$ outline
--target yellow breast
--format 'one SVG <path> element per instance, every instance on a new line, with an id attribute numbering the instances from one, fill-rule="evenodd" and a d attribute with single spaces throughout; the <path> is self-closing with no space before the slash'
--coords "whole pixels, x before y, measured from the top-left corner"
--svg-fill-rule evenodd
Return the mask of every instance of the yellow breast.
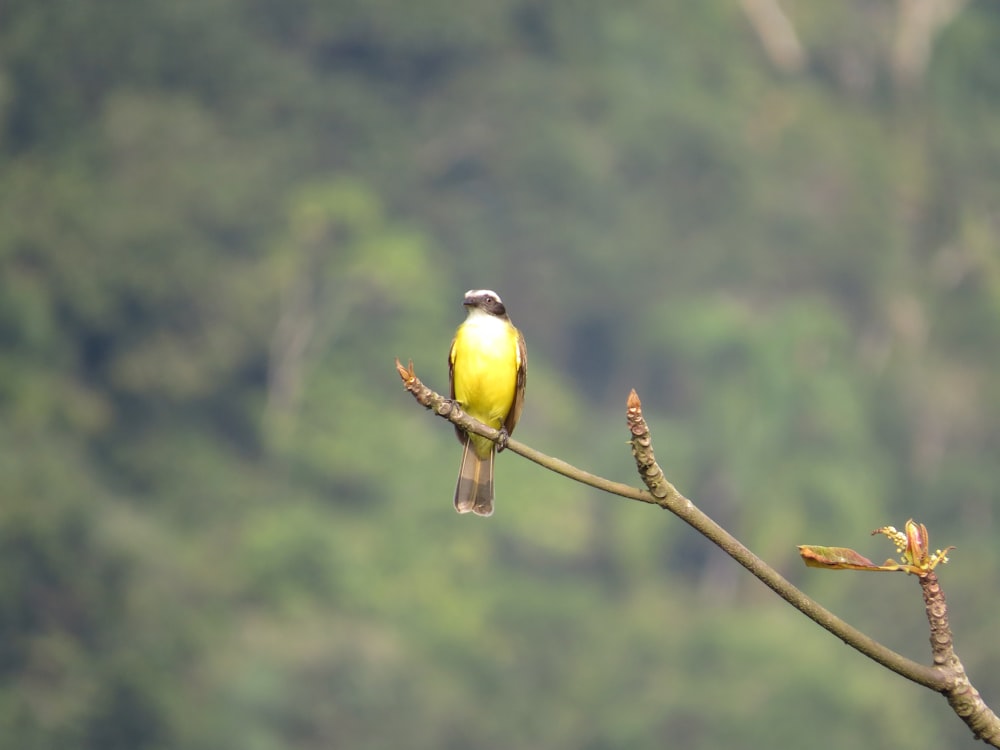
<path id="1" fill-rule="evenodd" d="M 516 329 L 506 320 L 483 314 L 470 316 L 457 330 L 451 353 L 455 399 L 471 416 L 497 429 L 503 425 L 514 399 L 519 361 Z"/>

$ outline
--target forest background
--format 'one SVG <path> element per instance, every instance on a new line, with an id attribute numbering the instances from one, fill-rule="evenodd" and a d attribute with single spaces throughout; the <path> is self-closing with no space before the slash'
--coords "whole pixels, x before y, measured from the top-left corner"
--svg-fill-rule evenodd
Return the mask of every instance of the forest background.
<path id="1" fill-rule="evenodd" d="M 492 748 L 794 747 L 955 748 L 978 746 L 941 699 L 846 649 L 665 512 L 598 494 L 505 453 L 497 462 L 497 514 L 489 520 L 457 516 L 450 505 L 460 452 L 450 426 L 420 410 L 401 389 L 392 358 L 412 359 L 428 386 L 447 390 L 445 356 L 467 288 L 495 288 L 527 336 L 531 365 L 519 439 L 596 473 L 638 485 L 626 442 L 623 407 L 630 387 L 639 390 L 661 463 L 677 487 L 805 590 L 877 639 L 921 661 L 930 657 L 918 585 L 905 575 L 835 574 L 803 568 L 797 543 L 851 545 L 879 562 L 894 551 L 868 531 L 913 517 L 929 526 L 933 546 L 958 546 L 942 575 L 961 657 L 989 703 L 999 708 L 997 469 L 1000 411 L 1000 5 L 992 2 L 787 1 L 467 2 L 376 0 L 6 0 L 0 7 L 0 713 L 3 746 L 25 750 Z"/>

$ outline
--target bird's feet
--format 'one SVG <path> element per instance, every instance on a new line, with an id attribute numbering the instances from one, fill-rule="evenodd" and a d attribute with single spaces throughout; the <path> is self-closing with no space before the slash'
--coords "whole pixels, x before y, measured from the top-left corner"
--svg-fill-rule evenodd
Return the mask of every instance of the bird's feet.
<path id="1" fill-rule="evenodd" d="M 508 431 L 505 427 L 501 427 L 499 431 L 499 436 L 496 442 L 497 448 L 497 453 L 501 452 L 506 449 L 508 442 L 510 436 Z"/>

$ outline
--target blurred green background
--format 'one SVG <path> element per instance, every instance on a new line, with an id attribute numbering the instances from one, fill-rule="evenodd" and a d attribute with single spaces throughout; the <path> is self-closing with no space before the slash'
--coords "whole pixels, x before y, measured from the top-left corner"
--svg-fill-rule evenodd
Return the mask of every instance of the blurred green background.
<path id="1" fill-rule="evenodd" d="M 891 675 L 808 622 L 666 512 L 595 493 L 506 453 L 497 462 L 497 514 L 489 520 L 457 516 L 450 505 L 461 452 L 449 425 L 422 411 L 402 389 L 391 361 L 411 358 L 428 386 L 447 390 L 445 355 L 468 287 L 497 289 L 527 337 L 531 366 L 519 439 L 594 472 L 636 485 L 623 417 L 628 390 L 638 389 L 663 467 L 681 490 L 805 590 L 887 645 L 927 662 L 927 628 L 917 582 L 902 575 L 831 574 L 802 567 L 795 544 L 847 544 L 879 562 L 894 551 L 868 531 L 914 517 L 930 526 L 933 546 L 958 545 L 942 574 L 961 656 L 987 700 L 1000 705 L 996 496 L 1000 387 L 1000 5 L 989 2 L 624 1 L 178 0 L 8 0 L 0 5 L 0 718 L 3 746 L 19 750 L 584 748 L 979 747 L 941 698 Z"/>

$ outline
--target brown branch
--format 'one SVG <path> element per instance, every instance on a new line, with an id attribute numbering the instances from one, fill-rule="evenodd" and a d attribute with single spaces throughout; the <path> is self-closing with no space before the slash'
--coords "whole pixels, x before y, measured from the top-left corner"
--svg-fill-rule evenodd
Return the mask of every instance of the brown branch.
<path id="1" fill-rule="evenodd" d="M 423 384 L 414 374 L 412 360 L 408 368 L 401 365 L 397 358 L 396 366 L 406 389 L 422 405 L 466 431 L 485 437 L 496 442 L 499 438 L 500 432 L 467 415 L 457 403 L 435 392 Z M 506 445 L 507 449 L 548 469 L 579 482 L 628 499 L 655 504 L 656 500 L 647 493 L 625 484 L 615 482 L 579 469 L 559 459 L 549 456 L 509 437 Z"/>
<path id="2" fill-rule="evenodd" d="M 679 517 L 709 539 L 796 609 L 858 651 L 904 677 L 934 690 L 940 690 L 944 687 L 946 678 L 941 671 L 913 661 L 889 649 L 842 620 L 800 591 L 681 494 L 665 479 L 653 453 L 650 433 L 642 415 L 640 400 L 633 389 L 627 401 L 627 421 L 632 437 L 632 447 L 639 473 L 653 495 L 661 498 L 657 503 Z"/>
<path id="3" fill-rule="evenodd" d="M 948 619 L 947 605 L 943 591 L 934 571 L 930 571 L 919 578 L 931 633 L 930 640 L 934 664 L 951 675 L 948 686 L 942 691 L 954 711 L 970 728 L 977 738 L 995 747 L 1000 747 L 1000 719 L 983 701 L 978 691 L 970 682 L 961 661 L 954 650 L 953 638 Z"/>
<path id="4" fill-rule="evenodd" d="M 929 667 L 902 656 L 870 638 L 830 613 L 796 588 L 698 509 L 666 480 L 653 454 L 650 434 L 641 412 L 641 402 L 633 389 L 627 401 L 627 420 L 632 436 L 633 452 L 639 473 L 652 494 L 662 498 L 661 505 L 677 515 L 711 540 L 793 606 L 850 646 L 905 678 L 943 694 L 957 715 L 969 726 L 975 737 L 995 747 L 1000 747 L 1000 720 L 986 704 L 968 678 L 963 665 L 954 650 L 944 595 L 933 569 L 920 577 L 930 629 L 934 667 Z"/>
<path id="5" fill-rule="evenodd" d="M 845 622 L 800 591 L 681 494 L 665 477 L 655 458 L 650 432 L 643 417 L 639 397 L 632 390 L 627 401 L 627 421 L 631 436 L 631 444 L 638 471 L 648 492 L 591 474 L 511 439 L 507 443 L 508 449 L 542 466 L 574 480 L 621 497 L 659 506 L 673 513 L 715 544 L 787 602 L 849 646 L 903 677 L 945 695 L 953 709 L 972 730 L 976 737 L 993 746 L 1000 747 L 1000 721 L 985 704 L 966 676 L 964 668 L 954 651 L 943 594 L 933 571 L 920 578 L 932 632 L 933 667 L 916 662 L 886 647 Z M 456 425 L 472 433 L 497 441 L 500 433 L 465 414 L 457 404 L 428 388 L 416 377 L 412 362 L 404 368 L 397 359 L 396 365 L 405 387 L 419 403 Z"/>

